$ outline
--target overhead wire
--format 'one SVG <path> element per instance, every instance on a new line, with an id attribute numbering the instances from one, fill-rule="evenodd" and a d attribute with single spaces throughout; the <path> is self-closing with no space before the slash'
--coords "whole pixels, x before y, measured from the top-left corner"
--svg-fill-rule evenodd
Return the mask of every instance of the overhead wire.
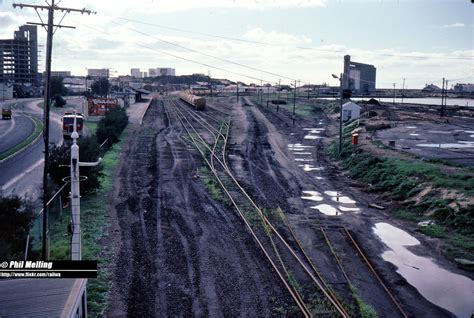
<path id="1" fill-rule="evenodd" d="M 216 38 L 234 41 L 256 44 L 269 46 L 286 47 L 290 47 L 299 49 L 304 50 L 309 50 L 326 52 L 333 53 L 347 53 L 347 50 L 340 50 L 317 48 L 313 47 L 297 46 L 292 46 L 287 44 L 275 43 L 244 39 L 226 36 L 224 36 L 194 31 L 152 23 L 141 21 L 119 16 L 111 17 L 112 18 L 120 19 L 135 23 L 152 26 L 184 33 L 194 34 L 199 35 Z M 474 60 L 474 56 L 468 57 L 443 57 L 423 55 L 405 54 L 377 53 L 379 52 L 364 52 L 364 54 L 389 57 L 411 58 L 416 59 L 436 59 L 459 60 Z"/>

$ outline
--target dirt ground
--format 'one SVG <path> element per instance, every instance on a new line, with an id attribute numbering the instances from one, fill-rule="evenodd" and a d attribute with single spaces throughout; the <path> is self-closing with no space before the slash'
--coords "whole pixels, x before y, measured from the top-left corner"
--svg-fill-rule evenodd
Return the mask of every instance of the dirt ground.
<path id="1" fill-rule="evenodd" d="M 181 136 L 182 130 L 179 122 L 172 112 L 167 113 L 161 101 L 154 101 L 144 119 L 144 124 L 130 133 L 124 151 L 114 189 L 111 232 L 115 259 L 110 305 L 107 312 L 107 317 L 174 316 L 276 316 L 279 308 L 291 304 L 291 299 L 232 209 L 212 199 L 201 181 L 192 177 L 203 164 L 199 155 Z M 364 192 L 363 186 L 348 179 L 324 154 L 325 145 L 320 138 L 305 140 L 309 128 L 319 127 L 321 136 L 326 135 L 329 121 L 322 112 L 309 119 L 298 119 L 294 125 L 289 112 L 282 109 L 277 114 L 274 109 L 237 103 L 235 98 L 210 100 L 206 111 L 216 116 L 230 116 L 232 120 L 228 158 L 232 170 L 246 190 L 253 195 L 259 204 L 269 210 L 282 209 L 311 258 L 331 287 L 344 298 L 348 295 L 348 286 L 322 234 L 325 230 L 343 265 L 345 272 L 364 300 L 373 306 L 380 317 L 397 317 L 401 316 L 342 231 L 343 225 L 349 229 L 381 277 L 409 315 L 413 317 L 451 317 L 451 314 L 427 301 L 397 273 L 395 267 L 379 256 L 386 247 L 374 236 L 372 228 L 376 222 L 385 222 L 390 218 L 387 212 L 369 208 L 369 203 L 386 204 L 380 198 Z M 336 191 L 355 200 L 355 204 L 344 206 L 359 209 L 359 213 L 345 213 L 336 217 L 317 212 L 312 205 L 335 202 L 325 191 Z M 445 260 L 425 237 L 409 232 L 418 238 L 426 248 L 419 252 L 423 255 L 431 257 L 450 270 L 457 271 L 452 264 Z M 298 155 L 287 146 L 307 141 L 312 147 L 304 150 L 303 161 L 295 160 Z M 316 191 L 325 199 L 319 203 L 301 199 L 304 191 Z M 315 169 L 310 173 L 301 167 L 308 163 Z M 392 224 L 404 226 L 402 222 L 391 220 Z"/>

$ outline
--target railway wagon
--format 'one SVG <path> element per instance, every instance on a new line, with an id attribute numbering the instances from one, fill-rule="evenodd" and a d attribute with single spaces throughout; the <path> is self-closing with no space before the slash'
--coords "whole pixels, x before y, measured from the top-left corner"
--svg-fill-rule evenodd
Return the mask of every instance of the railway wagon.
<path id="1" fill-rule="evenodd" d="M 205 98 L 196 96 L 192 94 L 188 91 L 184 91 L 179 94 L 180 99 L 195 107 L 196 109 L 201 110 L 205 109 L 206 104 L 206 100 Z"/>

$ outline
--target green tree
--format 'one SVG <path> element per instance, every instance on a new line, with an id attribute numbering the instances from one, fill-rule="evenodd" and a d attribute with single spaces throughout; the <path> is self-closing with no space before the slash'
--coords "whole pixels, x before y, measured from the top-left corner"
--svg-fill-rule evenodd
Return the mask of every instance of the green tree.
<path id="1" fill-rule="evenodd" d="M 55 145 L 50 148 L 50 176 L 58 186 L 63 184 L 63 179 L 70 176 L 70 145 L 64 144 L 60 146 Z M 80 161 L 87 162 L 93 162 L 97 161 L 100 155 L 100 146 L 95 137 L 86 137 L 82 136 L 78 141 Z M 80 175 L 87 177 L 87 180 L 81 182 L 80 185 L 81 193 L 85 193 L 92 192 L 99 188 L 100 184 L 99 178 L 102 176 L 102 164 L 94 167 L 80 167 Z"/>
<path id="2" fill-rule="evenodd" d="M 52 97 L 59 96 L 63 96 L 67 95 L 67 88 L 64 86 L 63 79 L 62 77 L 51 77 L 50 86 L 50 96 L 54 96 Z"/>
<path id="3" fill-rule="evenodd" d="M 110 88 L 110 84 L 108 79 L 106 78 L 100 78 L 94 82 L 91 86 L 91 90 L 94 95 L 98 95 L 101 96 L 106 97 L 109 92 Z"/>
<path id="4" fill-rule="evenodd" d="M 117 142 L 122 131 L 124 130 L 128 123 L 128 117 L 124 108 L 116 108 L 109 111 L 104 118 L 102 118 L 98 124 L 96 132 L 97 139 L 99 143 L 101 143 L 108 139 L 112 143 Z"/>
<path id="5" fill-rule="evenodd" d="M 24 258 L 25 247 L 27 236 L 34 220 L 34 212 L 31 204 L 17 196 L 13 196 L 9 197 L 0 197 L 0 259 L 5 260 L 19 260 Z"/>

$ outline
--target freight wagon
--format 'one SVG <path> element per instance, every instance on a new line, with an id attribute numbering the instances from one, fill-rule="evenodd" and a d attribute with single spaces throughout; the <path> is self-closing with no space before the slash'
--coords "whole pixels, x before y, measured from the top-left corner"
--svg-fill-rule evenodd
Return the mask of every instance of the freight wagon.
<path id="1" fill-rule="evenodd" d="M 188 91 L 184 91 L 179 94 L 180 99 L 186 102 L 194 107 L 199 110 L 201 110 L 205 109 L 206 104 L 206 100 L 205 98 L 196 96 L 192 94 Z"/>

